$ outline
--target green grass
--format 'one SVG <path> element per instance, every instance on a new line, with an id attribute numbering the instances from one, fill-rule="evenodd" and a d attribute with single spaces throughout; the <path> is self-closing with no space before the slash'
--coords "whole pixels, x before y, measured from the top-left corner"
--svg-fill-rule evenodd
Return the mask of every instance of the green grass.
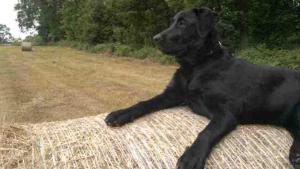
<path id="1" fill-rule="evenodd" d="M 161 52 L 156 48 L 148 46 L 145 46 L 141 48 L 134 47 L 130 45 L 126 45 L 118 43 L 107 43 L 94 45 L 90 45 L 83 43 L 77 42 L 73 42 L 63 41 L 56 44 L 59 46 L 67 46 L 81 50 L 87 51 L 93 53 L 100 53 L 109 52 L 113 54 L 115 56 L 126 57 L 130 57 L 140 59 L 144 59 L 163 64 L 175 64 L 175 58 L 171 56 L 166 55 Z"/>
<path id="2" fill-rule="evenodd" d="M 176 64 L 174 57 L 166 55 L 161 52 L 156 48 L 149 46 L 145 46 L 141 48 L 132 47 L 131 45 L 127 45 L 116 43 L 112 43 L 98 44 L 93 46 L 85 44 L 78 42 L 62 42 L 61 44 L 69 46 L 81 50 L 85 50 L 93 53 L 97 53 L 110 52 L 115 56 L 128 57 L 151 60 L 151 61 L 163 64 Z M 255 64 L 276 66 L 281 67 L 285 67 L 293 69 L 300 69 L 300 48 L 290 49 L 270 49 L 265 46 L 267 45 L 256 45 L 258 46 L 251 47 L 245 50 L 239 51 L 235 53 L 236 57 L 244 59 Z"/>
<path id="3" fill-rule="evenodd" d="M 268 65 L 280 67 L 284 67 L 292 69 L 300 69 L 300 48 L 290 49 L 291 50 L 283 49 L 269 49 L 267 48 L 263 45 L 257 45 L 259 46 L 249 48 L 245 50 L 243 50 L 237 53 L 237 57 L 247 60 L 252 63 L 262 65 Z"/>

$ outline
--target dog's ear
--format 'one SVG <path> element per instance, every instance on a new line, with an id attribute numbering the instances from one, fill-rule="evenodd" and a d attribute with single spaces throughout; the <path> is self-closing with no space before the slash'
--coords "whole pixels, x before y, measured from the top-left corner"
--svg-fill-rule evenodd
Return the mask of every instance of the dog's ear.
<path id="1" fill-rule="evenodd" d="M 217 13 L 216 13 L 208 8 L 197 8 L 199 9 L 194 9 L 192 10 L 195 14 L 198 20 L 197 27 L 197 31 L 200 37 L 202 38 L 206 37 L 209 32 L 215 27 L 218 21 L 218 17 Z"/>

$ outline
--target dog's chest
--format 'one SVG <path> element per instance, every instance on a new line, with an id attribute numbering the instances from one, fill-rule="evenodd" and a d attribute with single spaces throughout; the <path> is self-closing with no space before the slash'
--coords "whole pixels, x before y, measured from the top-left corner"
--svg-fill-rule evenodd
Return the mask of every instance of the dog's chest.
<path id="1" fill-rule="evenodd" d="M 192 69 L 182 73 L 181 80 L 183 88 L 186 93 L 193 92 L 198 91 L 196 92 L 207 93 L 204 91 L 210 92 L 216 88 L 214 87 L 218 82 L 220 86 L 221 84 L 221 77 L 219 72 L 211 71 L 208 70 L 204 71 L 196 69 Z"/>
<path id="2" fill-rule="evenodd" d="M 183 85 L 185 96 L 185 100 L 189 103 L 194 104 L 194 102 L 196 102 L 200 100 L 208 107 L 218 107 L 222 104 L 225 104 L 227 99 L 225 93 L 226 89 L 226 85 L 224 84 L 222 79 L 218 72 L 210 71 L 203 71 L 193 70 L 195 71 L 186 72 L 183 77 Z"/>

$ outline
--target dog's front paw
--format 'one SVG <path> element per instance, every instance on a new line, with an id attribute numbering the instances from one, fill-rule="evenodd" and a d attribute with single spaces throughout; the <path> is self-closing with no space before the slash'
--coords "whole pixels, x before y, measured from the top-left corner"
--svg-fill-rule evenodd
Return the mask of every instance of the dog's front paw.
<path id="1" fill-rule="evenodd" d="M 194 152 L 192 148 L 188 148 L 185 152 L 179 159 L 177 163 L 176 169 L 204 169 L 204 164 L 203 160 L 200 159 L 199 152 L 195 151 Z"/>
<path id="2" fill-rule="evenodd" d="M 295 169 L 300 169 L 300 153 L 292 153 L 289 155 L 289 159 L 291 163 L 294 168 Z"/>
<path id="3" fill-rule="evenodd" d="M 125 124 L 133 121 L 133 117 L 129 111 L 123 110 L 117 110 L 119 111 L 115 111 L 109 114 L 105 119 L 106 124 L 109 126 L 115 127 L 124 125 Z"/>

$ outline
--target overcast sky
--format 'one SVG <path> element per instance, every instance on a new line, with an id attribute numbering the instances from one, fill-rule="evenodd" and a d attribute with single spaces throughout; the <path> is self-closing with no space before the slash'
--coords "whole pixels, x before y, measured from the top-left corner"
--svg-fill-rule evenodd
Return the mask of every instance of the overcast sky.
<path id="1" fill-rule="evenodd" d="M 15 4 L 19 1 L 17 0 L 0 0 L 0 24 L 4 24 L 8 26 L 13 37 L 18 38 L 22 38 L 22 39 L 26 37 L 29 33 L 21 33 L 20 29 L 19 29 L 17 21 L 16 22 L 17 13 L 14 9 Z"/>

